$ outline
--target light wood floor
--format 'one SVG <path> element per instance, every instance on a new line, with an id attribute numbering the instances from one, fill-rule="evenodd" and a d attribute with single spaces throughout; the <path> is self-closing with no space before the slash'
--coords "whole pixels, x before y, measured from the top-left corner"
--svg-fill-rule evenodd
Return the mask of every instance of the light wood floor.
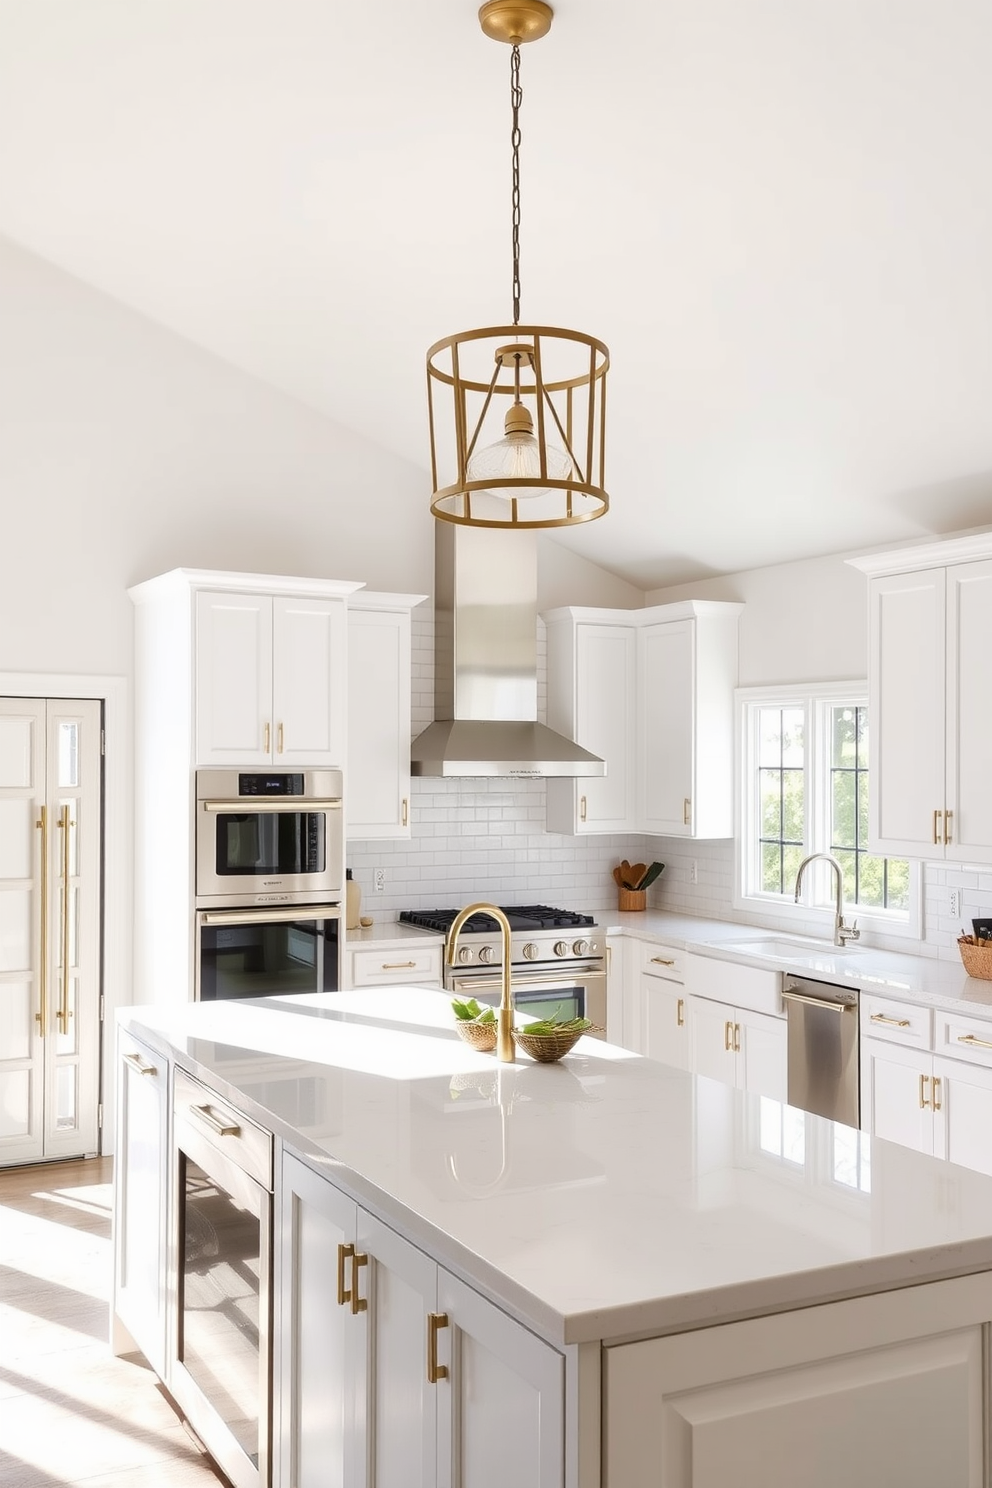
<path id="1" fill-rule="evenodd" d="M 149 1368 L 139 1358 L 115 1359 L 107 1342 L 112 1263 L 110 1229 L 112 1159 L 107 1158 L 0 1170 L 0 1483 L 5 1488 L 48 1488 L 71 1484 L 94 1488 L 216 1488 L 223 1481 L 194 1444 Z"/>

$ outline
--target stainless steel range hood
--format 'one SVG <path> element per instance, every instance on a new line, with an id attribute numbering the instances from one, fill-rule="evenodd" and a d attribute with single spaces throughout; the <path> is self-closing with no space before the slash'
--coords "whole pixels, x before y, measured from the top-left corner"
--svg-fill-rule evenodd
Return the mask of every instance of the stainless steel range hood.
<path id="1" fill-rule="evenodd" d="M 606 775 L 604 761 L 537 721 L 537 532 L 482 529 L 435 521 L 435 721 L 412 742 L 411 771 L 414 776 L 469 777 L 586 777 Z"/>

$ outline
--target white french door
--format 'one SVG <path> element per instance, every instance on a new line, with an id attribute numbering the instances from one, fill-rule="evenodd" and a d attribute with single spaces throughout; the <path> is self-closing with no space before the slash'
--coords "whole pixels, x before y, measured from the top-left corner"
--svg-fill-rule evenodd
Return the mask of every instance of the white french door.
<path id="1" fill-rule="evenodd" d="M 100 1043 L 101 703 L 93 700 L 0 698 L 0 1165 L 76 1156 L 97 1151 Z"/>

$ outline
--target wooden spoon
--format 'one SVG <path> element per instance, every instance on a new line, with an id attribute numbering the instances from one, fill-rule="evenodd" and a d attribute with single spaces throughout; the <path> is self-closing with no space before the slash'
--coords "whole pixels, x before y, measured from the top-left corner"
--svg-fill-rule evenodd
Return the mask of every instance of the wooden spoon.
<path id="1" fill-rule="evenodd" d="M 632 865 L 628 865 L 629 875 L 628 887 L 634 890 L 639 889 L 641 881 L 648 870 L 648 865 L 644 863 L 639 863 Z"/>
<path id="2" fill-rule="evenodd" d="M 621 866 L 615 866 L 613 870 L 612 869 L 614 879 L 619 888 L 625 887 Z"/>

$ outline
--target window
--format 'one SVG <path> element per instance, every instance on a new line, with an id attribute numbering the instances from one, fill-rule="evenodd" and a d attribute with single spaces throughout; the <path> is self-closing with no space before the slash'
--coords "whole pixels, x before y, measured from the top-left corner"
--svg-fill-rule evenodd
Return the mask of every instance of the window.
<path id="1" fill-rule="evenodd" d="M 861 927 L 897 935 L 919 935 L 919 872 L 908 860 L 878 857 L 868 849 L 868 793 L 870 749 L 867 702 L 863 683 L 820 688 L 755 689 L 739 692 L 741 774 L 738 891 L 734 901 L 740 908 L 771 910 L 791 917 L 828 922 L 835 891 L 828 865 L 814 865 L 804 903 L 795 905 L 794 891 L 799 864 L 812 852 L 829 852 L 839 861 L 843 874 L 843 901 L 848 911 L 857 910 Z"/>

